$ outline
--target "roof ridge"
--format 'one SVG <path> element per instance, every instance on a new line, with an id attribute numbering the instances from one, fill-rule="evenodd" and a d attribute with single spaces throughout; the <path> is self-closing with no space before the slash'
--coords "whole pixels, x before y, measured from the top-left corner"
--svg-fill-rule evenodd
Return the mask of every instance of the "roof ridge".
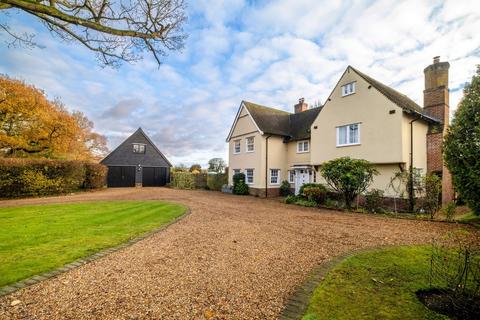
<path id="1" fill-rule="evenodd" d="M 252 105 L 258 107 L 271 110 L 273 111 L 280 112 L 288 114 L 292 114 L 293 113 L 284 110 L 272 107 L 270 107 L 256 103 L 244 100 L 243 101 L 244 103 Z"/>

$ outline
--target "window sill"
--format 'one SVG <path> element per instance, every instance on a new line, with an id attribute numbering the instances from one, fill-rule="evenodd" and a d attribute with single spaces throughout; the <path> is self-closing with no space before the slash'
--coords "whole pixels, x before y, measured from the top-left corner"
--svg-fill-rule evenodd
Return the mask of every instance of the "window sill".
<path id="1" fill-rule="evenodd" d="M 352 144 L 348 144 L 340 145 L 336 145 L 337 148 L 340 148 L 354 146 L 358 146 L 362 144 L 360 143 L 356 143 Z"/>
<path id="2" fill-rule="evenodd" d="M 354 92 L 352 93 L 347 94 L 343 95 L 342 93 L 342 97 L 345 97 L 350 96 L 356 93 Z"/>
<path id="3" fill-rule="evenodd" d="M 233 155 L 237 155 L 241 153 L 239 152 L 235 153 L 234 151 Z"/>
<path id="4" fill-rule="evenodd" d="M 245 151 L 245 153 L 254 153 L 255 150 L 251 150 L 253 151 Z"/>
<path id="5" fill-rule="evenodd" d="M 295 153 L 300 154 L 305 153 L 309 153 L 309 151 L 298 151 Z"/>

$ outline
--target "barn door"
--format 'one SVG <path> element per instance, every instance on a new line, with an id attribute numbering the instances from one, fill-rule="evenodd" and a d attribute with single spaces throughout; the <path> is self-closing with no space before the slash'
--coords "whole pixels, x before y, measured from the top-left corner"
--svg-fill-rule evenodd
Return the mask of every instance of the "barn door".
<path id="1" fill-rule="evenodd" d="M 163 167 L 143 167 L 143 185 L 144 187 L 155 186 L 163 186 L 166 184 L 167 174 L 167 168 Z"/>
<path id="2" fill-rule="evenodd" d="M 135 167 L 123 166 L 111 166 L 108 168 L 107 183 L 108 187 L 135 187 Z"/>

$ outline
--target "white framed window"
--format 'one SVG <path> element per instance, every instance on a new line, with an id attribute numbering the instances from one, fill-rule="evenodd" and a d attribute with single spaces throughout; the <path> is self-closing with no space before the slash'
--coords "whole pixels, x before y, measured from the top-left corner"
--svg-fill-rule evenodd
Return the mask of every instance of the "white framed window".
<path id="1" fill-rule="evenodd" d="M 253 184 L 254 182 L 254 169 L 247 169 L 245 170 L 246 180 L 246 184 Z"/>
<path id="2" fill-rule="evenodd" d="M 340 146 L 356 145 L 360 144 L 360 125 L 358 122 L 357 124 L 353 124 L 342 126 L 340 126 L 336 128 L 337 132 L 337 147 Z"/>
<path id="3" fill-rule="evenodd" d="M 351 82 L 342 86 L 342 96 L 347 96 L 355 93 L 355 82 Z"/>
<path id="4" fill-rule="evenodd" d="M 241 151 L 241 140 L 235 140 L 234 143 L 234 148 L 233 153 L 235 154 L 239 154 Z"/>
<path id="5" fill-rule="evenodd" d="M 233 175 L 235 175 L 241 173 L 241 170 L 239 169 L 233 169 Z"/>
<path id="6" fill-rule="evenodd" d="M 278 169 L 270 169 L 270 184 L 275 185 L 279 184 L 280 182 L 280 170 Z"/>
<path id="7" fill-rule="evenodd" d="M 254 150 L 254 137 L 247 137 L 246 140 L 246 152 L 253 152 Z"/>
<path id="8" fill-rule="evenodd" d="M 289 172 L 288 179 L 289 183 L 295 183 L 295 170 L 289 170 Z"/>
<path id="9" fill-rule="evenodd" d="M 133 153 L 145 153 L 146 146 L 145 144 L 137 143 L 133 143 Z"/>
<path id="10" fill-rule="evenodd" d="M 297 142 L 297 153 L 304 153 L 309 152 L 309 141 L 307 140 L 303 141 L 301 141 Z"/>

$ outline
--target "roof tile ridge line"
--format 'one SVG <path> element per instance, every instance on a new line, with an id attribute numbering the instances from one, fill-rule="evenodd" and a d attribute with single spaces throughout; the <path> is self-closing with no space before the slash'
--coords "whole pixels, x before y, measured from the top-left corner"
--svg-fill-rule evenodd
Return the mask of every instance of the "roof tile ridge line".
<path id="1" fill-rule="evenodd" d="M 367 78 L 369 78 L 374 81 L 390 89 L 403 96 L 407 98 L 416 104 L 421 108 L 423 108 L 419 105 L 412 99 L 407 95 L 399 91 L 391 86 L 384 83 L 364 73 L 353 67 L 351 67 L 355 72 L 361 76 L 364 80 L 373 85 Z"/>
<path id="2" fill-rule="evenodd" d="M 388 85 L 385 84 L 352 67 L 351 67 L 358 75 L 368 83 L 374 87 L 383 95 L 389 100 L 391 101 L 399 107 L 403 109 L 405 108 L 401 106 L 395 101 L 394 101 L 385 94 L 380 90 L 378 89 L 376 85 L 372 83 L 372 80 L 379 83 L 381 85 L 382 85 L 404 97 L 405 97 L 410 100 L 421 109 L 423 110 L 424 109 L 413 100 L 411 98 Z M 420 113 L 422 113 L 417 110 L 413 110 L 415 112 Z M 370 78 L 371 80 L 367 79 Z"/>
<path id="3" fill-rule="evenodd" d="M 267 106 L 252 102 L 244 100 L 241 101 L 257 106 L 261 108 L 268 109 L 279 112 L 285 113 L 289 115 L 292 115 L 293 113 L 274 107 L 271 107 Z"/>
<path id="4" fill-rule="evenodd" d="M 166 158 L 164 154 L 160 151 L 156 145 L 140 127 L 137 131 L 141 131 L 140 132 L 154 148 L 167 163 L 168 164 L 172 167 L 173 167 L 172 163 Z"/>
<path id="5" fill-rule="evenodd" d="M 108 158 L 118 149 L 123 145 L 127 142 L 126 141 L 136 133 L 141 130 L 141 127 L 140 127 L 136 130 L 126 138 L 114 149 L 106 156 L 101 160 L 99 162 L 100 164 Z"/>

